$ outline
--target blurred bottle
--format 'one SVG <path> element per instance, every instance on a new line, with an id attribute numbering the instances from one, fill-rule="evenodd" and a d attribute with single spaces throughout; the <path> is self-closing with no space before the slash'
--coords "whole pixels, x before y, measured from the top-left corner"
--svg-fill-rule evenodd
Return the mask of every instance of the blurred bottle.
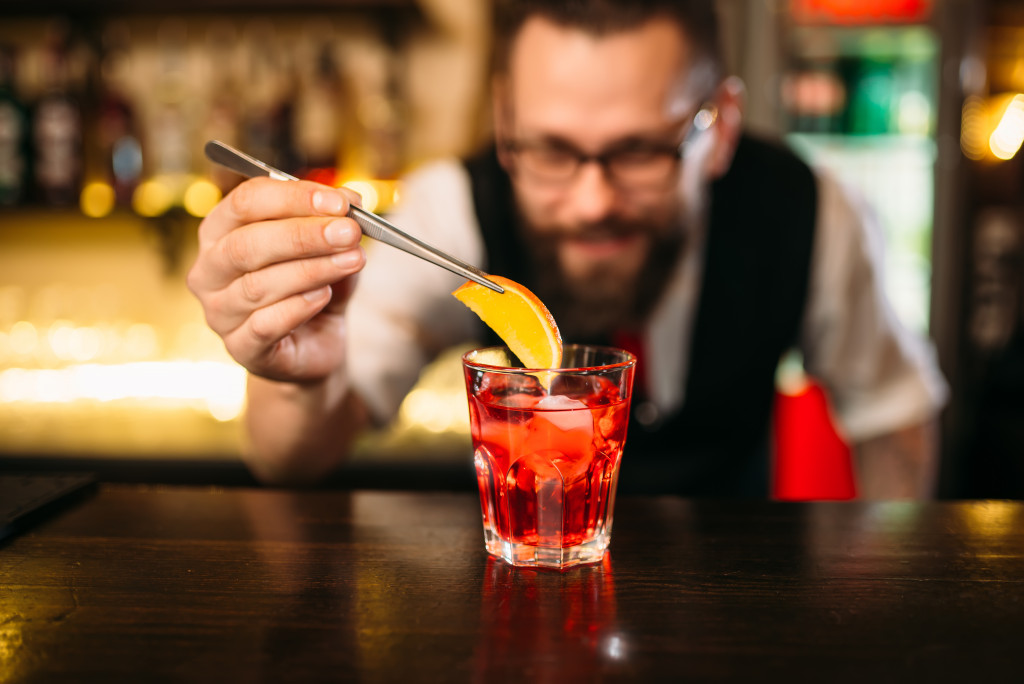
<path id="1" fill-rule="evenodd" d="M 279 92 L 278 101 L 268 113 L 268 136 L 274 153 L 272 157 L 275 161 L 275 166 L 294 175 L 300 172 L 303 160 L 295 135 L 296 101 L 298 88 L 294 80 L 286 80 L 285 85 Z M 286 65 L 283 73 L 287 73 L 288 69 Z"/>
<path id="2" fill-rule="evenodd" d="M 80 102 L 73 91 L 72 66 L 69 59 L 70 37 L 64 25 L 53 25 L 50 30 L 43 56 L 43 93 L 35 104 L 32 116 L 32 161 L 37 199 L 47 206 L 65 206 L 74 204 L 77 200 L 83 171 L 82 111 Z"/>
<path id="3" fill-rule="evenodd" d="M 365 172 L 372 178 L 385 179 L 396 179 L 401 171 L 403 155 L 402 116 L 395 78 L 397 70 L 391 63 L 396 57 L 382 49 L 382 75 L 373 89 L 362 93 L 358 111 L 361 128 L 361 164 Z"/>
<path id="4" fill-rule="evenodd" d="M 303 168 L 301 176 L 333 185 L 337 179 L 337 164 L 342 151 L 343 132 L 345 128 L 345 109 L 350 103 L 330 42 L 324 42 L 319 49 L 312 69 L 307 72 L 298 98 L 293 125 L 293 131 Z"/>
<path id="5" fill-rule="evenodd" d="M 28 111 L 17 95 L 16 78 L 16 52 L 12 46 L 2 45 L 0 49 L 0 207 L 14 206 L 25 201 L 28 189 L 29 158 Z"/>
<path id="6" fill-rule="evenodd" d="M 898 58 L 894 65 L 894 77 L 897 95 L 895 128 L 899 134 L 930 138 L 935 132 L 935 121 L 938 86 L 936 73 L 937 69 L 938 39 L 927 27 L 913 27 L 905 30 L 900 37 Z"/>
<path id="7" fill-rule="evenodd" d="M 895 112 L 898 105 L 898 95 L 894 78 L 894 70 L 898 52 L 894 34 L 886 31 L 867 30 L 859 38 L 855 53 L 845 56 L 844 63 L 851 94 L 847 122 L 847 133 L 854 135 L 883 135 L 895 132 Z"/>
<path id="8" fill-rule="evenodd" d="M 164 19 L 158 29 L 158 60 L 155 95 L 158 103 L 145 151 L 152 161 L 150 168 L 152 175 L 183 175 L 190 171 L 192 163 L 192 141 L 190 120 L 187 112 L 189 89 L 188 80 L 187 33 L 185 24 L 180 20 Z"/>
<path id="9" fill-rule="evenodd" d="M 131 67 L 131 57 L 128 47 L 127 27 L 115 23 L 106 30 L 103 37 L 98 69 L 96 111 L 89 133 L 91 153 L 96 156 L 90 161 L 91 179 L 107 183 L 113 188 L 116 205 L 124 207 L 130 206 L 133 194 L 141 178 L 143 161 L 138 122 L 134 108 L 126 96 L 128 71 Z"/>
<path id="10" fill-rule="evenodd" d="M 246 43 L 244 71 L 247 89 L 242 127 L 245 148 L 254 155 L 289 173 L 301 173 L 302 156 L 296 147 L 294 134 L 295 100 L 300 92 L 286 51 L 281 48 L 280 38 L 272 24 L 256 21 L 248 27 Z"/>
<path id="11" fill-rule="evenodd" d="M 232 24 L 217 22 L 208 28 L 204 53 L 207 60 L 206 74 L 211 88 L 207 110 L 200 136 L 202 142 L 217 140 L 236 147 L 240 146 L 240 106 L 241 94 L 238 86 L 237 59 L 238 40 Z M 205 174 L 224 194 L 241 180 L 239 175 L 219 165 L 207 162 Z"/>
<path id="12" fill-rule="evenodd" d="M 786 75 L 783 80 L 783 100 L 788 118 L 789 131 L 802 133 L 833 134 L 841 131 L 843 111 L 846 105 L 846 89 L 836 70 L 832 61 L 821 60 L 804 62 L 795 70 Z"/>

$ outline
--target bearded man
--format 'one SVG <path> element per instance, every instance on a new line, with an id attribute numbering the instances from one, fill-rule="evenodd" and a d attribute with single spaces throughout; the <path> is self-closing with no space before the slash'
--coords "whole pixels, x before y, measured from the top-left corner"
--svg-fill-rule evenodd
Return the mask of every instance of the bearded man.
<path id="1" fill-rule="evenodd" d="M 468 262 L 527 285 L 549 306 L 567 342 L 596 342 L 628 347 L 640 356 L 631 423 L 619 483 L 619 493 L 667 493 L 690 496 L 768 496 L 770 461 L 767 445 L 777 363 L 788 348 L 801 348 L 808 368 L 830 390 L 841 424 L 855 445 L 860 494 L 869 499 L 931 496 L 936 474 L 935 420 L 947 390 L 923 342 L 900 327 L 882 292 L 878 238 L 833 181 L 817 176 L 782 146 L 750 138 L 742 131 L 742 84 L 724 75 L 716 19 L 711 0 L 498 0 L 492 78 L 495 143 L 473 159 L 437 161 L 409 175 L 392 221 L 404 230 Z M 233 358 L 248 369 L 249 466 L 258 477 L 275 482 L 315 481 L 338 469 L 360 429 L 389 420 L 425 365 L 444 348 L 488 336 L 477 318 L 450 295 L 459 278 L 390 248 L 362 251 L 358 226 L 344 215 L 355 194 L 314 185 L 257 179 L 239 185 L 204 221 L 189 284 Z"/>

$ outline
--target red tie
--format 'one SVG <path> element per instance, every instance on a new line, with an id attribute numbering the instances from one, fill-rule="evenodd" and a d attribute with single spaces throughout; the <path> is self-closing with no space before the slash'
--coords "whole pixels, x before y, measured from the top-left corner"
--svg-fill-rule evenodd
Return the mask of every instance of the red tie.
<path id="1" fill-rule="evenodd" d="M 612 335 L 612 344 L 634 354 L 637 358 L 636 370 L 634 375 L 633 392 L 633 404 L 645 400 L 648 396 L 646 384 L 646 376 L 644 363 L 644 342 L 640 334 L 634 331 L 618 331 Z"/>

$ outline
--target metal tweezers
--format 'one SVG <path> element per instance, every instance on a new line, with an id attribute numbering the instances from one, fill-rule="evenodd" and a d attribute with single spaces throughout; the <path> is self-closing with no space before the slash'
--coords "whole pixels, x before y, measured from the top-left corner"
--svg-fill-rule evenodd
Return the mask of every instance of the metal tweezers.
<path id="1" fill-rule="evenodd" d="M 490 280 L 483 271 L 409 235 L 375 214 L 351 204 L 347 215 L 356 221 L 364 235 L 397 248 L 487 287 L 499 293 L 504 293 L 503 288 Z M 266 176 L 274 179 L 294 181 L 299 179 L 273 167 L 222 142 L 211 139 L 205 146 L 205 154 L 212 161 L 247 177 Z"/>

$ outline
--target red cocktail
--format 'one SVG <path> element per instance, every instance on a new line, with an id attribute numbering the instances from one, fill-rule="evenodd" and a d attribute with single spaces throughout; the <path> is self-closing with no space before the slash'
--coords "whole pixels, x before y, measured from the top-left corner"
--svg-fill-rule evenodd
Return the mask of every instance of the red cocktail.
<path id="1" fill-rule="evenodd" d="M 609 543 L 616 487 L 623 445 L 626 437 L 635 357 L 624 350 L 568 344 L 563 350 L 563 368 L 552 370 L 532 370 L 510 367 L 508 351 L 500 347 L 468 352 L 463 358 L 468 391 L 475 464 L 478 479 L 487 551 L 515 565 L 536 565 L 564 568 L 583 563 L 600 561 Z"/>

